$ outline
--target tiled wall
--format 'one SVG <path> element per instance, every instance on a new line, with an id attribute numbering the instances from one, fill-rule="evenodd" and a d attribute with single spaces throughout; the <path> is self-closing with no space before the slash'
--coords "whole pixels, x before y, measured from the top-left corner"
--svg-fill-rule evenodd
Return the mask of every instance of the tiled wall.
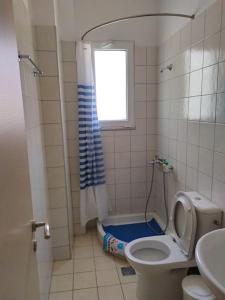
<path id="1" fill-rule="evenodd" d="M 155 123 L 156 113 L 156 91 L 157 69 L 156 65 L 157 59 L 157 53 L 155 48 L 135 47 L 135 112 L 136 130 L 102 131 L 104 153 L 105 161 L 107 186 L 112 207 L 111 214 L 136 213 L 143 212 L 145 203 L 147 173 L 146 162 L 155 153 L 156 147 Z M 83 233 L 80 224 L 79 201 L 79 163 L 77 115 L 76 77 L 75 43 L 62 41 L 63 57 L 64 85 L 66 104 L 66 110 L 68 133 L 69 154 L 71 181 L 73 204 L 74 228 L 75 234 Z"/>
<path id="2" fill-rule="evenodd" d="M 225 210 L 225 92 L 225 1 L 218 0 L 211 6 L 168 40 L 159 48 L 158 91 L 158 120 L 157 124 L 158 148 L 160 154 L 169 158 L 175 168 L 174 174 L 168 177 L 168 196 L 171 201 L 174 193 L 179 190 L 196 190 Z M 160 73 L 159 69 L 171 63 L 173 64 L 173 70 Z"/>
<path id="3" fill-rule="evenodd" d="M 146 164 L 156 149 L 155 128 L 156 108 L 156 104 L 157 58 L 156 48 L 135 47 L 135 117 L 136 129 L 132 130 L 106 131 L 102 131 L 106 173 L 106 180 L 112 208 L 111 214 L 117 214 L 138 213 L 143 212 L 145 205 L 147 182 L 147 171 Z"/>
<path id="4" fill-rule="evenodd" d="M 77 103 L 76 80 L 76 70 L 75 47 L 75 42 L 62 41 L 61 45 L 62 47 L 62 63 L 63 67 L 64 89 L 66 120 L 67 126 L 68 152 L 70 172 L 70 177 L 72 200 L 74 233 L 79 234 L 83 232 L 83 230 L 80 225 L 79 202 L 79 163 L 78 140 L 78 126 Z"/>
<path id="5" fill-rule="evenodd" d="M 38 64 L 45 74 L 40 79 L 40 98 L 43 120 L 44 136 L 46 157 L 46 161 L 48 181 L 48 185 L 50 204 L 50 209 L 52 224 L 52 229 L 53 251 L 54 259 L 65 259 L 70 257 L 70 245 L 68 219 L 68 207 L 66 189 L 65 164 L 64 151 L 62 124 L 62 115 L 59 85 L 59 74 L 57 52 L 57 42 L 55 28 L 54 26 L 35 26 L 36 40 L 36 52 L 38 59 Z"/>

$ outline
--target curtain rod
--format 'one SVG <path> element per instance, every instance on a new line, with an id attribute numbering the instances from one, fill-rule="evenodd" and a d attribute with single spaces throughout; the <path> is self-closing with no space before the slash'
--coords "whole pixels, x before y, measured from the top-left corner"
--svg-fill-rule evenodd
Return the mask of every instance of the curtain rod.
<path id="1" fill-rule="evenodd" d="M 179 17 L 193 19 L 195 18 L 195 15 L 178 14 L 174 13 L 154 13 L 150 14 L 147 14 L 133 15 L 125 17 L 123 17 L 111 20 L 100 24 L 93 27 L 88 30 L 81 36 L 81 40 L 83 41 L 86 36 L 86 35 L 95 30 L 99 28 L 101 28 L 118 22 L 127 20 L 137 18 L 147 17 L 156 16 Z"/>

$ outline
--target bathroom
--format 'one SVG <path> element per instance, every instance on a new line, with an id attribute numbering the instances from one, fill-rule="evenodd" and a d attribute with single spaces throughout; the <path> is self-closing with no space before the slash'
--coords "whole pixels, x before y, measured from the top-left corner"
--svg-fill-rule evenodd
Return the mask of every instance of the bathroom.
<path id="1" fill-rule="evenodd" d="M 131 247 L 137 238 L 166 239 L 175 213 L 179 212 L 180 206 L 175 204 L 188 196 L 201 199 L 208 205 L 208 211 L 218 213 L 218 218 L 213 218 L 213 229 L 224 228 L 225 196 L 225 0 L 122 0 L 118 1 L 88 0 L 1 0 L 0 5 L 0 76 L 2 83 L 0 87 L 0 196 L 0 300 L 103 300 L 107 299 L 122 300 L 165 300 L 158 294 L 164 278 L 162 273 L 142 279 L 139 267 L 134 264 Z M 89 97 L 83 89 L 86 65 L 93 73 L 97 72 L 97 57 L 88 52 L 90 44 L 97 53 L 121 54 L 121 64 L 112 57 L 104 62 L 109 65 L 104 70 L 104 64 L 98 65 L 108 74 L 98 77 L 95 73 L 97 93 L 99 86 L 113 87 L 110 81 L 125 82 L 121 94 L 126 94 L 126 101 L 113 102 L 122 95 L 111 89 L 114 100 L 105 106 L 104 101 L 98 108 L 98 114 L 125 113 L 127 119 L 120 123 L 118 115 L 114 120 L 112 115 L 98 123 L 96 136 L 101 140 L 101 158 L 104 163 L 105 182 L 94 187 L 94 204 L 87 210 L 90 186 L 82 187 L 82 175 L 80 162 L 82 129 L 80 119 L 84 98 Z M 207 276 L 197 253 L 207 241 L 201 238 L 195 249 L 195 240 L 190 247 L 197 260 L 188 257 L 186 267 L 177 267 L 183 273 L 172 281 L 171 288 L 178 291 L 174 299 L 181 293 L 188 293 L 179 278 L 196 278 L 209 299 L 225 299 L 225 274 L 220 271 L 219 280 L 216 273 L 220 254 L 215 250 L 225 248 L 225 234 L 222 229 L 211 232 L 221 232 L 221 246 L 216 246 L 207 253 L 208 257 L 218 257 L 212 272 L 218 285 L 212 284 Z M 193 231 L 198 232 L 200 221 L 198 206 L 187 200 L 192 212 L 189 225 Z M 105 242 L 113 242 L 112 235 L 106 241 L 105 232 L 107 228 L 120 232 L 115 242 L 121 242 L 121 248 L 103 248 Z M 145 285 L 155 282 L 156 291 L 149 291 Z M 104 252 L 122 251 L 126 258 Z M 125 239 L 121 238 L 123 224 L 133 225 L 124 231 Z M 211 245 L 219 239 L 215 234 L 210 241 Z M 190 299 L 206 299 L 188 294 Z M 91 62 L 84 61 L 88 53 Z M 186 220 L 182 212 L 179 221 Z M 204 237 L 212 238 L 206 231 Z M 96 28 L 105 22 L 109 24 Z M 98 79 L 105 83 L 98 85 Z M 223 257 L 221 264 L 225 270 Z M 187 287 L 192 291 L 192 283 Z M 152 218 L 148 224 L 147 218 Z"/>

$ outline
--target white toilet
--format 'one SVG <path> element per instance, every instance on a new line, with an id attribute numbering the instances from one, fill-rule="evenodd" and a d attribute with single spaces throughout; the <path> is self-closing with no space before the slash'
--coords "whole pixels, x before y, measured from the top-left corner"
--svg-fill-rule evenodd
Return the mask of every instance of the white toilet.
<path id="1" fill-rule="evenodd" d="M 131 242 L 126 246 L 125 253 L 127 259 L 131 265 L 136 271 L 138 275 L 137 292 L 137 296 L 138 300 L 182 300 L 182 288 L 181 283 L 186 274 L 188 268 L 196 265 L 194 257 L 194 248 L 198 239 L 207 232 L 218 229 L 221 225 L 222 212 L 215 204 L 195 192 L 178 192 L 175 196 L 175 200 L 170 219 L 170 228 L 166 235 L 141 238 Z"/>

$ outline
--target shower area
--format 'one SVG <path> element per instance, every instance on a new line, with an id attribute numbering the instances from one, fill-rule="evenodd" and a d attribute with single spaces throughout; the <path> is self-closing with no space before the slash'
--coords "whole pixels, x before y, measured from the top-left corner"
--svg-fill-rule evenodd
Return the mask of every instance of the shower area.
<path id="1" fill-rule="evenodd" d="M 170 6 L 167 1 L 137 1 L 131 5 L 131 0 L 112 1 L 106 5 L 104 1 L 98 0 L 95 8 L 91 0 L 49 1 L 23 0 L 21 5 L 14 0 L 14 10 L 17 27 L 17 34 L 24 105 L 27 125 L 27 135 L 34 215 L 39 220 L 48 220 L 51 230 L 51 239 L 42 243 L 40 235 L 37 239 L 41 246 L 38 251 L 39 278 L 43 300 L 47 298 L 53 261 L 71 260 L 73 254 L 74 238 L 97 229 L 97 233 L 103 247 L 109 236 L 126 243 L 139 237 L 162 234 L 168 229 L 170 212 L 176 192 L 194 190 L 216 203 L 220 208 L 225 209 L 224 199 L 225 183 L 224 175 L 219 162 L 224 159 L 225 147 L 223 142 L 225 129 L 224 106 L 225 81 L 224 77 L 225 43 L 225 1 L 192 1 Z M 83 226 L 81 220 L 80 160 L 79 145 L 79 92 L 77 88 L 79 79 L 76 47 L 81 38 L 94 44 L 98 42 L 104 43 L 125 42 L 132 46 L 132 59 L 129 63 L 134 76 L 130 86 L 133 92 L 133 124 L 122 128 L 100 128 L 104 161 L 105 183 L 107 194 L 108 215 L 101 223 L 95 218 Z M 41 72 L 33 74 L 33 67 L 28 57 L 32 60 Z"/>

